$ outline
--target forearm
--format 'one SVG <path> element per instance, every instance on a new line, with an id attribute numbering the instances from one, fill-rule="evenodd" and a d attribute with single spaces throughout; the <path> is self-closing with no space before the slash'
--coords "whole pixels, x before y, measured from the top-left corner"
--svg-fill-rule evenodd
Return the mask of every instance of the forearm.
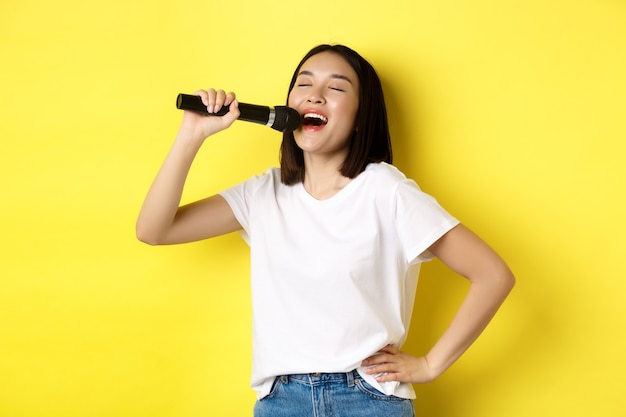
<path id="1" fill-rule="evenodd" d="M 202 142 L 198 140 L 193 140 L 192 136 L 182 129 L 178 134 L 171 149 L 153 182 L 147 194 L 138 217 L 136 225 L 136 231 L 138 239 L 147 243 L 154 244 L 158 243 L 168 228 L 172 225 L 180 204 L 185 182 L 193 161 L 200 147 Z"/>
<path id="2" fill-rule="evenodd" d="M 501 277 L 489 283 L 482 281 L 478 283 L 473 283 L 463 303 L 449 326 L 427 355 L 423 356 L 414 356 L 404 352 L 391 345 L 381 348 L 379 352 L 363 361 L 362 365 L 368 367 L 366 372 L 370 374 L 379 374 L 376 379 L 380 382 L 395 381 L 414 383 L 427 383 L 437 378 L 459 358 L 483 331 L 513 286 L 514 278 L 507 269 Z"/>
<path id="3" fill-rule="evenodd" d="M 224 105 L 229 106 L 229 112 L 222 117 L 207 117 L 188 111 L 184 112 L 180 130 L 168 155 L 147 194 L 136 224 L 136 232 L 138 239 L 150 244 L 175 243 L 187 241 L 230 230 L 238 226 L 237 222 L 221 202 L 212 205 L 217 207 L 216 211 L 221 214 L 220 221 L 227 224 L 215 227 L 203 234 L 197 234 L 197 222 L 204 217 L 202 212 L 174 232 L 174 223 L 181 223 L 176 221 L 185 182 L 195 156 L 206 138 L 229 127 L 240 115 L 234 93 L 226 93 L 222 90 L 199 90 L 195 93 L 200 97 L 210 113 Z"/>
<path id="4" fill-rule="evenodd" d="M 473 282 L 463 302 L 446 330 L 425 357 L 430 368 L 436 376 L 440 375 L 454 363 L 471 345 L 479 336 L 494 316 L 514 285 L 514 279 L 508 268 L 504 268 L 499 275 L 490 280 Z"/>

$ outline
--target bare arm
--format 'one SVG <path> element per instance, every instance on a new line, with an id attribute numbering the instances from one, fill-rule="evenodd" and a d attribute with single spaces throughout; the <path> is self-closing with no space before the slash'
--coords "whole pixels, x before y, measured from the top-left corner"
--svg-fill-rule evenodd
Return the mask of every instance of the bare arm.
<path id="1" fill-rule="evenodd" d="M 429 352 L 424 357 L 414 357 L 391 346 L 384 347 L 379 354 L 366 359 L 363 364 L 367 366 L 374 365 L 369 372 L 374 373 L 384 372 L 388 374 L 378 377 L 379 381 L 397 381 L 415 383 L 428 382 L 438 377 L 462 355 L 483 331 L 507 296 L 514 285 L 515 279 L 505 262 L 481 239 L 463 225 L 459 225 L 447 233 L 428 249 L 450 268 L 470 281 L 470 288 L 464 300 L 449 326 Z"/>
<path id="2" fill-rule="evenodd" d="M 204 239 L 237 230 L 241 228 L 230 208 L 224 199 L 218 195 L 181 207 L 180 204 L 185 182 L 195 156 L 206 138 L 230 126 L 239 115 L 234 94 L 226 94 L 222 91 L 209 90 L 198 92 L 210 112 L 220 109 L 222 105 L 230 105 L 230 112 L 222 117 L 207 117 L 188 112 L 184 113 L 182 123 L 173 145 L 147 194 L 136 223 L 136 233 L 139 240 L 152 245 L 182 243 Z"/>

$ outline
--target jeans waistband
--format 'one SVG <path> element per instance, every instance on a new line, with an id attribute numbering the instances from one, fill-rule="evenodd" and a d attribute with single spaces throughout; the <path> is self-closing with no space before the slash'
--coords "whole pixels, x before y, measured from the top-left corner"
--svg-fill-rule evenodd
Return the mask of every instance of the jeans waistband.
<path id="1" fill-rule="evenodd" d="M 353 386 L 355 379 L 361 379 L 361 377 L 356 370 L 339 373 L 313 373 L 297 374 L 283 375 L 276 377 L 286 384 L 292 381 L 312 385 L 316 385 L 331 382 L 341 382 L 345 383 L 349 386 Z"/>

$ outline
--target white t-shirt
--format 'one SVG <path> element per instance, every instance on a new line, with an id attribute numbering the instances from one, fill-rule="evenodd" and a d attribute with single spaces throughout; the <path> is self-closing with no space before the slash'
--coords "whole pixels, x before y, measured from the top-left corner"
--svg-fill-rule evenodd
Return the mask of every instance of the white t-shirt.
<path id="1" fill-rule="evenodd" d="M 372 385 L 386 394 L 406 398 L 415 398 L 411 384 L 393 382 L 379 383 L 361 370 L 361 361 L 388 344 L 400 347 L 405 341 L 412 313 L 420 263 L 433 258 L 426 249 L 459 222 L 430 196 L 422 192 L 414 181 L 406 178 L 397 168 L 385 163 L 373 163 L 335 195 L 325 200 L 318 200 L 308 194 L 301 183 L 289 187 L 280 182 L 280 169 L 273 168 L 221 193 L 230 206 L 243 229 L 241 233 L 251 249 L 251 272 L 253 323 L 253 364 L 251 384 L 261 399 L 268 394 L 276 376 L 296 373 L 347 372 L 356 369 Z"/>

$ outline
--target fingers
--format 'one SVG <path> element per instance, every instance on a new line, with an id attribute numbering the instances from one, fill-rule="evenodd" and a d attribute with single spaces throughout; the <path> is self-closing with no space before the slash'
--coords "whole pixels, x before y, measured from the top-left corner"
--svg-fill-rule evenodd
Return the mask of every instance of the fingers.
<path id="1" fill-rule="evenodd" d="M 365 359 L 362 363 L 363 366 L 369 366 L 388 362 L 392 360 L 392 355 L 397 355 L 400 351 L 392 345 L 387 345 L 379 350 L 377 353 Z"/>
<path id="2" fill-rule="evenodd" d="M 236 98 L 235 93 L 231 92 L 226 93 L 224 90 L 217 90 L 212 88 L 205 90 L 197 90 L 194 94 L 199 97 L 206 108 L 209 114 L 218 114 L 222 117 L 205 117 L 205 115 L 191 111 L 184 111 L 180 131 L 186 134 L 190 134 L 194 140 L 202 141 L 208 137 L 216 133 L 229 128 L 240 115 Z M 218 112 L 226 105 L 228 111 L 222 112 Z"/>
<path id="3" fill-rule="evenodd" d="M 383 352 L 388 353 L 394 355 L 398 354 L 400 351 L 393 345 L 389 344 L 387 345 L 381 349 L 380 348 L 380 352 Z"/>
<path id="4" fill-rule="evenodd" d="M 392 345 L 387 345 L 379 350 L 376 354 L 369 357 L 362 362 L 362 365 L 367 367 L 366 373 L 372 375 L 376 375 L 376 380 L 380 382 L 403 380 L 408 366 L 407 359 L 407 355 L 403 354 L 399 349 Z"/>
<path id="5" fill-rule="evenodd" d="M 414 383 L 422 383 L 429 382 L 435 379 L 439 374 L 430 368 L 425 357 L 415 357 L 404 352 L 391 345 L 381 348 L 378 353 L 367 358 L 362 363 L 366 373 L 375 377 L 378 382 L 385 382 L 394 381 Z"/>
<path id="6" fill-rule="evenodd" d="M 392 345 L 387 345 L 379 350 L 376 354 L 365 359 L 362 363 L 363 366 L 368 367 L 366 372 L 371 375 L 376 374 L 380 374 L 375 378 L 380 382 L 387 380 L 394 380 L 398 365 L 396 361 L 396 356 L 400 351 Z"/>
<path id="7" fill-rule="evenodd" d="M 387 371 L 383 371 L 377 372 L 373 374 L 369 373 L 376 381 L 380 383 L 385 382 L 407 382 L 411 383 L 414 381 L 410 381 L 408 377 L 405 377 L 405 373 L 397 372 L 394 370 L 389 370 Z"/>
<path id="8" fill-rule="evenodd" d="M 203 104 L 207 106 L 207 111 L 210 113 L 215 113 L 219 111 L 223 106 L 228 106 L 235 101 L 235 93 L 231 92 L 227 93 L 223 90 L 216 90 L 212 88 L 207 90 L 199 90 L 194 93 L 201 97 Z"/>

